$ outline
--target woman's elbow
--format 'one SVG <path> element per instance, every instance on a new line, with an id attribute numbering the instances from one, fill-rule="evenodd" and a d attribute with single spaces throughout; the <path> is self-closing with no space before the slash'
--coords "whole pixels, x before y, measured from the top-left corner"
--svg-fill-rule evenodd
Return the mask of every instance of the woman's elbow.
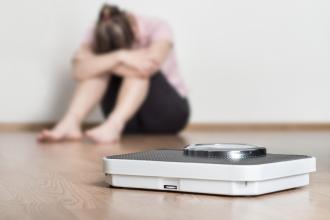
<path id="1" fill-rule="evenodd" d="M 161 67 L 160 62 L 155 62 L 154 66 L 153 66 L 149 69 L 146 71 L 144 71 L 141 73 L 142 77 L 149 78 L 150 78 L 154 75 L 161 71 Z"/>
<path id="2" fill-rule="evenodd" d="M 77 67 L 74 66 L 72 72 L 72 78 L 77 81 L 81 81 L 85 79 L 83 72 Z"/>

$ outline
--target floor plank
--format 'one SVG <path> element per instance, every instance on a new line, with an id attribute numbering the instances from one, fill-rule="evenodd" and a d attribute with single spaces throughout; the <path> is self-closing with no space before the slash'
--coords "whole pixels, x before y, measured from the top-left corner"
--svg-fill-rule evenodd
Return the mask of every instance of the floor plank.
<path id="1" fill-rule="evenodd" d="M 191 219 L 268 219 L 329 219 L 330 213 L 330 131 L 325 130 L 315 131 L 250 131 L 198 131 L 188 131 L 180 136 L 125 136 L 122 142 L 113 146 L 107 145 L 96 145 L 87 141 L 79 142 L 48 144 L 40 144 L 35 141 L 35 133 L 0 132 L 0 219 L 131 219 Z M 276 153 L 303 154 L 312 155 L 317 158 L 317 172 L 311 175 L 311 184 L 306 187 L 255 197 L 234 197 L 191 194 L 110 188 L 105 184 L 101 158 L 108 155 L 132 152 L 163 147 L 178 148 L 190 143 L 210 143 L 213 142 L 225 142 L 248 143 L 266 146 L 269 152 Z"/>

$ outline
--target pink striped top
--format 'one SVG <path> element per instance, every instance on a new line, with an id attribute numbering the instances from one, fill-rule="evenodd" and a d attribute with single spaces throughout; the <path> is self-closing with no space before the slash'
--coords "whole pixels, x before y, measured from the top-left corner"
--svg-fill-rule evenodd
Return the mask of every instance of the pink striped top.
<path id="1" fill-rule="evenodd" d="M 175 46 L 173 36 L 171 29 L 167 23 L 159 19 L 144 16 L 136 15 L 135 16 L 138 28 L 138 32 L 136 37 L 135 48 L 146 48 L 154 42 L 158 40 L 170 40 Z M 188 92 L 187 93 L 187 88 L 180 74 L 174 47 L 161 67 L 161 71 L 170 84 L 171 84 L 182 97 L 186 97 Z M 92 31 L 89 31 L 83 42 L 87 42 L 91 43 L 93 41 L 92 36 Z"/>

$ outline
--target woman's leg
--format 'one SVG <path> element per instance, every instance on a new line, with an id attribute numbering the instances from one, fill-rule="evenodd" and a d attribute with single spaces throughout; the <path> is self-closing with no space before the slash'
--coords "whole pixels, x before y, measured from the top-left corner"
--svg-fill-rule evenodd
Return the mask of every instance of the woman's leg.
<path id="1" fill-rule="evenodd" d="M 64 116 L 60 121 L 53 129 L 49 130 L 44 130 L 38 135 L 38 140 L 43 141 L 51 141 L 72 140 L 76 140 L 82 138 L 82 134 L 80 126 L 82 121 L 88 114 L 100 101 L 106 89 L 109 80 L 109 76 L 100 76 L 102 77 L 92 78 L 87 80 L 79 81 L 74 93 L 74 95 L 69 107 L 69 108 Z"/>
<path id="2" fill-rule="evenodd" d="M 86 135 L 93 140 L 100 143 L 110 143 L 119 140 L 125 125 L 138 110 L 145 100 L 148 92 L 149 86 L 149 79 L 140 78 L 136 77 L 125 77 L 121 85 L 120 89 L 114 109 L 103 124 L 93 129 L 87 131 Z"/>
<path id="3" fill-rule="evenodd" d="M 145 101 L 142 106 L 139 110 L 137 117 L 139 120 L 140 129 L 145 133 L 160 134 L 175 134 L 181 131 L 187 124 L 189 120 L 190 113 L 190 109 L 188 99 L 180 95 L 177 90 L 173 87 L 162 73 L 158 71 L 150 80 L 150 85 L 148 95 Z"/>

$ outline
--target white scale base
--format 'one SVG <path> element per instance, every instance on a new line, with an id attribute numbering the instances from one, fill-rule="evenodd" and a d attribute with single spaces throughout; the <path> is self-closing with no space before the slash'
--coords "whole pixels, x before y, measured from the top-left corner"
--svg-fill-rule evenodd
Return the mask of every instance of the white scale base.
<path id="1" fill-rule="evenodd" d="M 248 196 L 251 195 L 259 195 L 283 190 L 292 188 L 301 187 L 309 184 L 309 174 L 301 174 L 303 175 L 298 175 L 262 181 L 232 181 L 210 180 L 186 179 L 180 179 L 156 177 L 135 176 L 127 175 L 106 175 L 106 182 L 110 185 L 115 187 L 134 188 L 168 191 L 177 191 L 195 193 L 215 194 Z"/>
<path id="2" fill-rule="evenodd" d="M 172 191 L 198 193 L 228 195 L 238 196 L 259 195 L 283 190 L 293 188 L 305 186 L 309 184 L 309 173 L 316 171 L 316 161 L 314 157 L 309 157 L 311 158 L 256 165 L 228 165 L 187 163 L 171 162 L 172 163 L 164 162 L 112 159 L 104 158 L 104 169 L 106 176 L 106 182 L 112 186 L 116 187 L 139 188 L 144 189 Z"/>

